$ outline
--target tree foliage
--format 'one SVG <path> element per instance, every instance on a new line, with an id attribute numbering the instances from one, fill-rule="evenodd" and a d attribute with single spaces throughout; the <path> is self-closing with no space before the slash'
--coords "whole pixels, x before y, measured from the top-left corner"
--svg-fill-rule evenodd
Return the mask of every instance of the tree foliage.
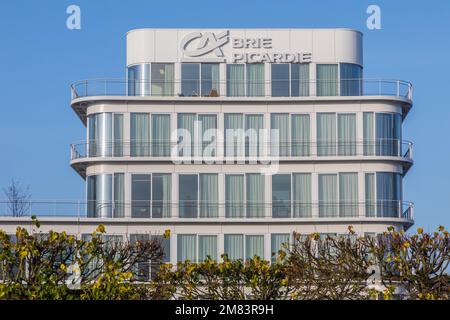
<path id="1" fill-rule="evenodd" d="M 210 299 L 215 300 L 256 299 L 260 300 L 281 299 L 370 299 L 379 298 L 390 299 L 399 297 L 409 299 L 449 299 L 450 292 L 449 261 L 449 234 L 442 226 L 435 233 L 424 233 L 420 227 L 415 234 L 408 234 L 391 228 L 377 237 L 357 237 L 351 226 L 346 236 L 301 235 L 294 232 L 292 243 L 285 244 L 271 263 L 256 257 L 244 260 L 230 260 L 225 254 L 218 262 L 209 258 L 199 263 L 184 261 L 174 265 L 161 263 L 164 253 L 159 239 L 134 242 L 105 242 L 105 229 L 101 224 L 88 240 L 77 238 L 64 232 L 39 233 L 39 222 L 35 220 L 37 232 L 29 233 L 25 228 L 17 228 L 14 237 L 0 231 L 0 299 Z M 159 264 L 161 268 L 153 278 L 143 281 L 136 274 L 139 266 L 150 261 L 152 265 Z M 170 232 L 166 231 L 164 237 L 170 237 Z"/>

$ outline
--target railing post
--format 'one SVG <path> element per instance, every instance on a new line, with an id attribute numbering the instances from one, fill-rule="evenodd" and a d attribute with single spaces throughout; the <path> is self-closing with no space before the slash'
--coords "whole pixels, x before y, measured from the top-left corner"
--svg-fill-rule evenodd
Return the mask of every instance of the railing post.
<path id="1" fill-rule="evenodd" d="M 397 96 L 400 96 L 400 82 L 401 81 L 397 80 Z"/>

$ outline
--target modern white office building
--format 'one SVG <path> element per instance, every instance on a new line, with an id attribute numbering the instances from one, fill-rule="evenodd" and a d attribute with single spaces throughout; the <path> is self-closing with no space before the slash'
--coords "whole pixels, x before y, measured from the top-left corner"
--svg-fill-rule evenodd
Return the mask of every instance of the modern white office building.
<path id="1" fill-rule="evenodd" d="M 167 259 L 173 263 L 182 260 L 200 261 L 208 256 L 217 259 L 224 253 L 233 258 L 246 258 L 258 255 L 268 260 L 294 233 L 346 234 L 349 224 L 360 235 L 382 233 L 389 226 L 407 230 L 413 223 L 413 206 L 402 197 L 402 181 L 412 164 L 412 144 L 402 138 L 402 124 L 412 106 L 412 85 L 405 81 L 372 79 L 364 74 L 363 55 L 363 35 L 358 31 L 347 29 L 225 29 L 137 29 L 127 33 L 127 56 L 125 78 L 85 80 L 73 83 L 71 105 L 86 129 L 86 139 L 71 146 L 71 165 L 86 182 L 86 202 L 81 204 L 80 214 L 75 217 L 40 217 L 42 228 L 67 231 L 81 235 L 91 233 L 100 222 L 114 239 L 156 236 L 170 230 L 170 239 L 166 240 Z M 29 224 L 25 218 L 2 218 L 1 227 L 12 230 L 19 224 Z"/>

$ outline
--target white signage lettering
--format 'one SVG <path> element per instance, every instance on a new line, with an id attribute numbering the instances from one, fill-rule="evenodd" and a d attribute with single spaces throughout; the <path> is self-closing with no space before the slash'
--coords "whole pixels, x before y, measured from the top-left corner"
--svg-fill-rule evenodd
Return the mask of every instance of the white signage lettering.
<path id="1" fill-rule="evenodd" d="M 312 54 L 309 52 L 276 52 L 273 48 L 274 46 L 272 38 L 230 38 L 230 32 L 229 30 L 216 34 L 212 32 L 195 32 L 185 35 L 180 44 L 183 55 L 182 61 L 193 61 L 200 62 L 204 59 L 206 61 L 241 63 L 308 63 L 312 62 Z M 222 48 L 231 42 L 231 49 L 236 49 L 237 51 L 232 50 L 229 57 L 225 57 Z M 241 51 L 245 48 L 245 52 Z"/>

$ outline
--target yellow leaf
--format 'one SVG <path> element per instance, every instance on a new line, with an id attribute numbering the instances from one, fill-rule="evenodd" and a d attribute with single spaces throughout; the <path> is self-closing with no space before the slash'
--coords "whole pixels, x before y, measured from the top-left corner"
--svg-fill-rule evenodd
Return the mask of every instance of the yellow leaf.
<path id="1" fill-rule="evenodd" d="M 96 231 L 97 232 L 101 233 L 105 233 L 106 231 L 104 225 L 100 224 L 97 228 Z"/>
<path id="2" fill-rule="evenodd" d="M 170 229 L 166 229 L 164 233 L 164 238 L 166 239 L 170 237 L 171 231 Z"/>

